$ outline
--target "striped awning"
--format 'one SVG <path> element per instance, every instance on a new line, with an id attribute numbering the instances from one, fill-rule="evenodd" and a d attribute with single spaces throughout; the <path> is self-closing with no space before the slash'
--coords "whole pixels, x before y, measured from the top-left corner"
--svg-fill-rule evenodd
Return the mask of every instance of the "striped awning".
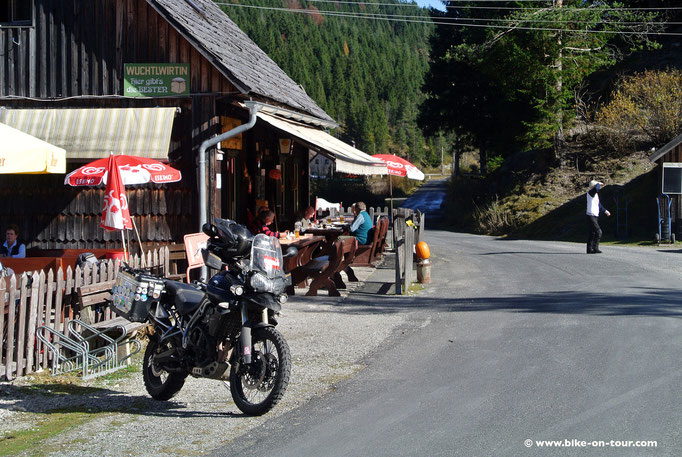
<path id="1" fill-rule="evenodd" d="M 295 137 L 317 151 L 335 161 L 336 170 L 340 172 L 363 175 L 387 175 L 387 168 L 385 162 L 374 158 L 365 153 L 317 128 L 295 121 L 260 112 L 256 116 L 274 127 Z"/>
<path id="2" fill-rule="evenodd" d="M 66 150 L 66 159 L 93 159 L 108 157 L 111 153 L 138 156 L 157 159 L 167 159 L 170 145 L 170 138 L 176 107 L 168 108 L 116 108 L 52 109 L 0 109 L 0 122 L 35 137 Z"/>

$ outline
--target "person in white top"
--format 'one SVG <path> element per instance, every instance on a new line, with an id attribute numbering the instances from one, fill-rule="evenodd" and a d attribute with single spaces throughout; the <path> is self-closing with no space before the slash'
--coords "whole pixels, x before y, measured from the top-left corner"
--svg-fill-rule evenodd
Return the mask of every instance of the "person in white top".
<path id="1" fill-rule="evenodd" d="M 586 213 L 589 233 L 587 244 L 587 254 L 598 254 L 602 252 L 599 248 L 599 242 L 602 235 L 602 231 L 598 222 L 598 217 L 602 211 L 606 216 L 610 216 L 610 212 L 601 205 L 598 193 L 603 183 L 592 179 L 589 184 L 587 195 L 587 209 Z"/>

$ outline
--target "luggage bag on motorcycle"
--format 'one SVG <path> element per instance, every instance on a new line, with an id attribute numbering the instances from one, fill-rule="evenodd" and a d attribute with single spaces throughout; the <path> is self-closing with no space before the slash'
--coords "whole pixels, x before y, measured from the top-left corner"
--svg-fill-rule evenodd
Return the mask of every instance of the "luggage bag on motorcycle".
<path id="1" fill-rule="evenodd" d="M 159 299 L 164 289 L 164 284 L 163 280 L 143 273 L 136 273 L 120 269 L 115 285 L 112 289 L 112 295 L 111 308 L 118 315 L 132 322 L 145 322 L 152 303 Z"/>

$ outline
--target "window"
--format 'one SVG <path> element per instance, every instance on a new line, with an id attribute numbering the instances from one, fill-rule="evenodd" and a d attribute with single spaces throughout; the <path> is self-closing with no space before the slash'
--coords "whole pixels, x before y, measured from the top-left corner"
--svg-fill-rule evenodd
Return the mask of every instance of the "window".
<path id="1" fill-rule="evenodd" d="M 664 162 L 663 167 L 662 192 L 668 194 L 682 194 L 682 163 L 674 163 Z"/>
<path id="2" fill-rule="evenodd" d="M 0 0 L 0 24 L 5 25 L 32 25 L 32 10 L 33 0 Z"/>

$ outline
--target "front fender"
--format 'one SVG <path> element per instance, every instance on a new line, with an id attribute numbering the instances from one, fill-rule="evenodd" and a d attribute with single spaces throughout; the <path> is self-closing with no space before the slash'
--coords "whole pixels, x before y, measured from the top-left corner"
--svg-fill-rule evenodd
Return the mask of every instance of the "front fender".
<path id="1" fill-rule="evenodd" d="M 279 312 L 281 309 L 281 305 L 275 298 L 272 294 L 266 293 L 247 293 L 244 295 L 244 299 L 260 306 L 271 310 L 274 312 Z"/>

